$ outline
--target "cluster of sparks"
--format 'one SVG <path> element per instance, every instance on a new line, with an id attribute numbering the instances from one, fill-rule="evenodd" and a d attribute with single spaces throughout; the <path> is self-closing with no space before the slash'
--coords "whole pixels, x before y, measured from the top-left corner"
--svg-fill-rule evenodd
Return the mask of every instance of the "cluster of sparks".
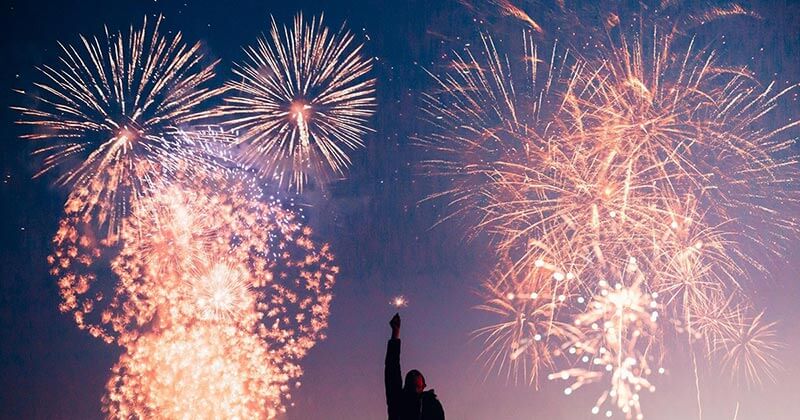
<path id="1" fill-rule="evenodd" d="M 239 131 L 242 146 L 241 163 L 273 176 L 280 182 L 300 191 L 310 178 L 320 182 L 335 176 L 341 177 L 350 163 L 348 151 L 364 146 L 361 138 L 369 129 L 365 124 L 374 111 L 374 80 L 367 76 L 372 66 L 371 61 L 361 55 L 362 46 L 356 43 L 352 34 L 344 29 L 335 34 L 324 26 L 322 18 L 306 23 L 299 14 L 291 28 L 280 29 L 273 19 L 269 38 L 259 39 L 257 45 L 246 48 L 247 61 L 234 69 L 234 74 L 242 79 L 229 82 L 228 87 L 237 93 L 225 98 L 225 104 L 218 112 L 224 116 L 232 129 Z"/>
<path id="2" fill-rule="evenodd" d="M 273 46 L 251 51 L 254 62 L 238 72 L 246 81 L 219 88 L 209 87 L 217 62 L 208 63 L 199 44 L 185 46 L 180 32 L 170 38 L 160 34 L 161 17 L 153 28 L 131 29 L 129 34 L 106 32 L 104 39 L 82 37 L 78 46 L 62 44 L 61 67 L 45 65 L 40 70 L 46 80 L 29 93 L 36 106 L 15 108 L 22 114 L 19 123 L 32 128 L 24 137 L 40 145 L 34 154 L 44 155 L 43 173 L 58 171 L 58 184 L 71 187 L 48 261 L 61 293 L 60 311 L 72 314 L 78 327 L 108 343 L 116 343 L 125 349 L 107 384 L 102 406 L 109 418 L 272 418 L 284 411 L 303 372 L 300 363 L 317 341 L 324 339 L 337 269 L 329 246 L 316 243 L 292 201 L 265 196 L 259 182 L 290 177 L 298 188 L 306 182 L 307 168 L 329 165 L 340 174 L 350 161 L 338 141 L 351 149 L 359 147 L 373 103 L 373 81 L 365 78 L 371 67 L 348 32 L 332 36 L 319 19 L 306 26 L 299 15 L 283 45 L 273 21 Z M 235 96 L 219 110 L 205 106 L 230 88 L 243 89 L 249 98 Z M 229 117 L 234 119 L 221 121 L 242 130 L 242 137 L 208 119 Z M 254 174 L 257 159 L 274 172 Z M 248 168 L 237 168 L 237 158 L 247 156 Z M 254 147 L 238 154 L 239 145 L 248 142 Z M 299 165 L 271 165 L 289 158 Z"/>
<path id="3" fill-rule="evenodd" d="M 625 418 L 643 418 L 639 392 L 655 390 L 654 373 L 665 373 L 669 336 L 688 341 L 695 378 L 698 374 L 696 353 L 702 353 L 735 376 L 756 384 L 774 375 L 778 343 L 773 323 L 764 322 L 763 312 L 755 316 L 747 292 L 752 277 L 769 275 L 763 263 L 749 252 L 757 248 L 776 255 L 799 228 L 791 210 L 799 200 L 792 181 L 797 162 L 783 134 L 797 122 L 770 129 L 768 119 L 788 90 L 758 84 L 746 68 L 724 66 L 714 51 L 699 48 L 677 30 L 654 24 L 652 32 L 639 31 L 631 37 L 620 30 L 616 41 L 583 55 L 552 45 L 542 52 L 530 36 L 523 36 L 521 57 L 501 54 L 492 37 L 484 35 L 481 49 L 456 52 L 445 75 L 431 74 L 439 87 L 426 95 L 424 108 L 433 130 L 418 141 L 433 157 L 424 163 L 427 173 L 451 178 L 452 187 L 430 198 L 447 198 L 453 211 L 446 216 L 470 219 L 474 231 L 494 234 L 499 267 L 484 285 L 484 303 L 477 308 L 499 317 L 499 321 L 474 331 L 486 346 L 480 356 L 488 368 L 537 385 L 544 368 L 550 381 L 568 381 L 566 396 L 591 383 L 609 384 L 591 411 L 611 417 L 617 409 Z M 520 17 L 521 9 L 503 7 L 502 14 Z"/>
<path id="4" fill-rule="evenodd" d="M 31 127 L 31 132 L 22 137 L 37 142 L 36 154 L 43 156 L 43 167 L 36 175 L 57 171 L 59 184 L 70 187 L 75 193 L 71 204 L 79 209 L 85 218 L 92 218 L 101 225 L 107 223 L 112 233 L 116 230 L 129 202 L 145 194 L 153 183 L 176 172 L 189 160 L 196 166 L 197 160 L 185 151 L 190 147 L 184 138 L 174 133 L 176 127 L 197 121 L 204 116 L 203 107 L 219 91 L 209 86 L 217 62 L 208 63 L 199 42 L 189 47 L 183 42 L 181 32 L 170 38 L 158 33 L 163 18 L 159 17 L 150 30 L 146 18 L 140 31 L 131 27 L 129 34 L 105 32 L 105 38 L 83 37 L 78 45 L 59 44 L 61 48 L 60 66 L 45 65 L 38 68 L 45 80 L 36 84 L 30 94 L 35 101 L 36 107 L 16 107 L 23 117 L 18 123 Z"/>
<path id="5" fill-rule="evenodd" d="M 536 385 L 547 369 L 549 381 L 565 381 L 566 396 L 594 383 L 606 383 L 591 412 L 642 419 L 641 391 L 652 392 L 668 358 L 667 336 L 688 342 L 696 379 L 698 352 L 751 384 L 771 378 L 778 365 L 776 328 L 747 299 L 748 278 L 769 274 L 753 248 L 779 255 L 782 244 L 797 234 L 798 222 L 789 214 L 799 198 L 791 183 L 797 161 L 783 135 L 798 122 L 770 129 L 766 121 L 789 90 L 760 85 L 746 68 L 723 65 L 714 51 L 698 47 L 680 31 L 654 20 L 653 31 L 618 36 L 586 57 L 554 45 L 545 51 L 530 37 L 522 37 L 522 58 L 502 54 L 491 36 L 482 36 L 482 50 L 456 53 L 448 74 L 434 77 L 440 88 L 426 95 L 424 109 L 434 129 L 419 141 L 434 157 L 425 163 L 428 172 L 453 179 L 453 187 L 434 197 L 449 197 L 455 215 L 475 216 L 475 231 L 496 234 L 498 269 L 484 284 L 484 303 L 478 307 L 501 319 L 475 332 L 487 345 L 481 356 L 489 367 Z M 17 109 L 44 162 L 40 174 L 57 172 L 57 183 L 71 188 L 49 261 L 62 296 L 61 310 L 72 314 L 78 327 L 126 350 L 114 368 L 103 401 L 106 413 L 113 418 L 272 418 L 282 411 L 302 373 L 301 358 L 325 335 L 336 269 L 329 246 L 316 244 L 297 214 L 278 200 L 266 200 L 246 173 L 228 168 L 232 162 L 300 192 L 309 181 L 323 182 L 343 174 L 350 163 L 348 152 L 362 146 L 375 105 L 371 63 L 349 31 L 331 32 L 319 18 L 308 23 L 298 14 L 293 26 L 280 28 L 273 19 L 270 34 L 244 50 L 248 59 L 233 70 L 238 79 L 218 88 L 210 87 L 217 62 L 208 62 L 199 43 L 187 47 L 179 33 L 169 38 L 158 33 L 162 20 L 125 33 L 105 31 L 105 38 L 82 37 L 77 45 L 61 44 L 60 65 L 40 67 L 43 78 L 28 94 L 36 104 Z M 490 2 L 540 36 L 547 31 L 520 8 L 505 0 Z M 738 6 L 692 14 L 683 24 L 750 12 Z M 198 129 L 196 125 L 213 117 L 228 130 Z M 605 29 L 623 32 L 618 15 L 609 14 Z M 389 302 L 398 309 L 409 303 L 402 295 Z M 219 96 L 225 102 L 215 110 L 207 104 Z"/>

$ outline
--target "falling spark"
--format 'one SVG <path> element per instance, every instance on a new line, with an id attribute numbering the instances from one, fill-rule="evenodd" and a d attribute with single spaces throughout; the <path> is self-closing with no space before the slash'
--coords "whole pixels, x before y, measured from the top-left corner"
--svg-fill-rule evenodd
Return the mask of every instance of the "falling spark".
<path id="1" fill-rule="evenodd" d="M 775 328 L 776 323 L 764 321 L 763 312 L 751 318 L 747 318 L 739 311 L 737 322 L 727 334 L 720 339 L 720 347 L 722 351 L 723 365 L 730 371 L 732 379 L 749 384 L 761 385 L 767 380 L 775 382 L 775 375 L 781 364 L 775 353 L 782 347 Z"/>

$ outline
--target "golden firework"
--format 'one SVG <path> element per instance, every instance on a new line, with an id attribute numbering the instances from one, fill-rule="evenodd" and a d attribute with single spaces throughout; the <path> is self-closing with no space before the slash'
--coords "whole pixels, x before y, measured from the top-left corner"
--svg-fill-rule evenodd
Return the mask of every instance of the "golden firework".
<path id="1" fill-rule="evenodd" d="M 240 133 L 240 143 L 243 147 L 240 157 L 241 162 L 268 177 L 299 191 L 312 179 L 318 182 L 327 181 L 332 175 L 341 176 L 350 164 L 349 151 L 363 146 L 362 136 L 372 130 L 366 125 L 375 108 L 374 88 L 375 80 L 370 78 L 371 60 L 363 56 L 362 47 L 348 30 L 333 32 L 324 25 L 322 17 L 313 19 L 308 24 L 299 13 L 295 18 L 293 26 L 280 29 L 273 19 L 269 38 L 260 38 L 256 46 L 245 48 L 247 61 L 234 69 L 234 73 L 240 80 L 229 82 L 226 87 L 236 92 L 225 98 L 225 105 L 219 109 L 218 115 L 226 119 L 226 125 Z"/>

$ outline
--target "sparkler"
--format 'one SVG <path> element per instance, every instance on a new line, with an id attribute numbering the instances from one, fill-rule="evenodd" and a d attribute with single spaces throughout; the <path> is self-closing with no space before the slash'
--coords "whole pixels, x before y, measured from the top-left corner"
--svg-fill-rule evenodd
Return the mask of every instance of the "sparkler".
<path id="1" fill-rule="evenodd" d="M 45 65 L 38 68 L 45 81 L 34 83 L 35 89 L 26 92 L 36 104 L 29 107 L 13 107 L 22 114 L 19 123 L 32 129 L 22 137 L 37 143 L 35 154 L 44 156 L 43 166 L 36 176 L 59 169 L 57 183 L 73 189 L 67 207 L 79 209 L 84 219 L 94 219 L 100 226 L 107 223 L 110 236 L 116 235 L 121 220 L 154 183 L 169 177 L 188 163 L 190 168 L 203 166 L 204 162 L 194 152 L 197 146 L 175 133 L 176 128 L 204 117 L 202 105 L 220 91 L 207 86 L 214 75 L 215 61 L 207 65 L 199 43 L 189 46 L 184 43 L 180 31 L 172 38 L 159 33 L 162 17 L 149 30 L 146 16 L 142 28 L 130 28 L 129 34 L 105 32 L 105 38 L 81 37 L 78 45 L 60 44 L 62 54 L 58 66 Z"/>
<path id="2" fill-rule="evenodd" d="M 398 308 L 406 307 L 408 304 L 408 300 L 405 296 L 401 295 L 400 295 L 393 297 L 390 302 L 390 303 L 393 307 Z"/>
<path id="3" fill-rule="evenodd" d="M 333 175 L 342 176 L 350 163 L 348 152 L 363 146 L 362 136 L 371 130 L 366 123 L 375 110 L 374 80 L 368 77 L 372 60 L 362 57 L 362 45 L 358 44 L 351 33 L 343 29 L 335 33 L 324 26 L 322 16 L 306 24 L 301 13 L 295 19 L 293 27 L 280 29 L 273 19 L 269 38 L 261 38 L 256 46 L 246 48 L 247 61 L 235 67 L 234 72 L 241 80 L 227 83 L 228 88 L 237 92 L 226 98 L 218 114 L 228 120 L 227 124 L 242 135 L 240 142 L 244 147 L 239 160 L 249 167 L 256 168 L 263 174 L 299 191 L 312 179 L 322 183 Z"/>

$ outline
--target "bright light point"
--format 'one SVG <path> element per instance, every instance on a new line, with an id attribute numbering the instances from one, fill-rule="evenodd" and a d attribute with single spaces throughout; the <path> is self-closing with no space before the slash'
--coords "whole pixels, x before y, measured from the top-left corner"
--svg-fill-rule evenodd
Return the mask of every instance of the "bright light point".
<path id="1" fill-rule="evenodd" d="M 564 280 L 565 276 L 563 273 L 559 272 L 555 272 L 553 275 L 553 277 L 556 281 L 560 281 Z"/>
<path id="2" fill-rule="evenodd" d="M 592 414 L 598 414 L 600 410 L 600 408 L 596 406 L 592 408 L 591 411 Z"/>
<path id="3" fill-rule="evenodd" d="M 584 356 L 581 358 L 582 362 L 587 363 L 589 361 L 589 357 L 588 356 Z"/>
<path id="4" fill-rule="evenodd" d="M 577 299 L 577 302 L 581 304 L 583 304 L 585 301 L 585 299 L 581 296 L 580 295 Z"/>
<path id="5" fill-rule="evenodd" d="M 662 367 L 661 366 L 658 370 L 659 375 L 660 374 L 664 374 L 665 373 L 665 369 Z"/>
<path id="6" fill-rule="evenodd" d="M 608 410 L 605 412 L 605 416 L 610 418 L 612 415 L 612 411 L 610 410 Z"/>
<path id="7" fill-rule="evenodd" d="M 670 227 L 674 230 L 676 230 L 678 227 L 678 223 L 676 221 L 672 221 L 670 225 Z"/>
<path id="8" fill-rule="evenodd" d="M 574 279 L 575 276 L 574 275 L 572 272 L 568 272 L 566 275 L 567 280 L 571 280 Z"/>
<path id="9" fill-rule="evenodd" d="M 308 112 L 311 108 L 311 106 L 303 101 L 293 101 L 290 106 L 290 111 L 291 113 L 299 116 L 301 113 L 303 116 L 307 116 Z"/>
<path id="10" fill-rule="evenodd" d="M 534 261 L 534 266 L 539 268 L 544 266 L 544 261 L 542 259 L 538 259 Z"/>
<path id="11" fill-rule="evenodd" d="M 572 394 L 573 391 L 571 387 L 570 389 L 569 387 L 564 389 L 564 394 L 568 396 Z"/>
<path id="12" fill-rule="evenodd" d="M 390 303 L 393 307 L 398 308 L 406 307 L 408 305 L 408 301 L 406 297 L 402 295 L 399 295 L 391 299 Z"/>
<path id="13" fill-rule="evenodd" d="M 558 299 L 560 302 L 564 302 L 566 300 L 566 296 L 564 295 L 559 295 Z"/>
<path id="14" fill-rule="evenodd" d="M 538 297 L 538 293 L 534 292 L 533 291 L 530 295 L 530 298 L 533 299 L 537 299 Z"/>
<path id="15" fill-rule="evenodd" d="M 515 298 L 515 294 L 513 293 L 508 293 L 506 296 L 507 299 L 510 300 L 514 300 Z"/>
<path id="16" fill-rule="evenodd" d="M 566 372 L 562 372 L 561 377 L 564 381 L 565 380 L 569 379 L 570 375 Z"/>
<path id="17" fill-rule="evenodd" d="M 542 337 L 541 335 L 537 333 L 537 334 L 534 335 L 534 340 L 537 341 L 541 341 Z"/>

